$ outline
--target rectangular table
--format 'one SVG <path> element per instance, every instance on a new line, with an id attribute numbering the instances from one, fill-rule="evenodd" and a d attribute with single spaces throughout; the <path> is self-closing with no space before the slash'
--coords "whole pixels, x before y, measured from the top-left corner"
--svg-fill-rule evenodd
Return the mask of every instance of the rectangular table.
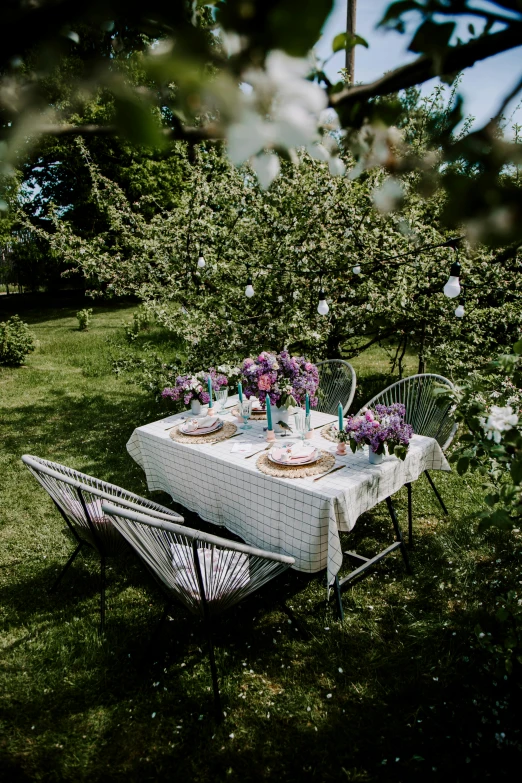
<path id="1" fill-rule="evenodd" d="M 407 483 L 416 480 L 424 470 L 451 470 L 435 439 L 415 435 L 412 439 L 405 462 L 388 455 L 380 465 L 369 465 L 367 450 L 336 457 L 336 463 L 346 467 L 316 482 L 311 477 L 295 479 L 273 477 L 260 472 L 256 466 L 257 456 L 247 459 L 245 454 L 231 452 L 233 445 L 241 441 L 249 441 L 261 448 L 265 439 L 264 422 L 252 422 L 252 428 L 241 436 L 212 445 L 175 442 L 166 428 L 187 414 L 180 414 L 136 428 L 127 444 L 129 453 L 145 472 L 149 490 L 164 490 L 176 502 L 196 513 L 205 521 L 225 527 L 253 546 L 294 556 L 296 570 L 311 573 L 327 568 L 328 584 L 332 583 L 344 560 L 338 531 L 351 531 L 359 516 L 396 492 Z M 320 429 L 314 429 L 312 442 L 326 451 L 334 452 L 336 444 L 322 437 Z M 312 429 L 335 420 L 333 416 L 312 411 Z M 224 419 L 234 421 L 229 412 Z"/>

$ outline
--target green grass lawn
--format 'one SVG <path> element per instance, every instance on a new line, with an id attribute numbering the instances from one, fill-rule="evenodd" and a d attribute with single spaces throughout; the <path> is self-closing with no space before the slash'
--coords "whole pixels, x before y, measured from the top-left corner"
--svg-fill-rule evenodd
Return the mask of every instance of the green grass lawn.
<path id="1" fill-rule="evenodd" d="M 496 671 L 493 658 L 478 647 L 474 629 L 478 622 L 486 628 L 502 587 L 517 577 L 521 540 L 513 533 L 479 537 L 471 514 L 481 508 L 482 492 L 477 478 L 434 475 L 452 513 L 444 518 L 424 478 L 414 486 L 416 545 L 411 554 L 414 575 L 407 576 L 398 555 L 385 559 L 372 575 L 344 595 L 346 618 L 341 624 L 331 609 L 324 610 L 324 583 L 289 571 L 278 583 L 224 615 L 217 631 L 217 656 L 227 720 L 220 726 L 213 719 L 210 674 L 201 626 L 180 607 L 174 611 L 147 669 L 139 665 L 163 606 L 160 595 L 144 569 L 131 555 L 113 563 L 109 571 L 107 633 L 98 637 L 98 562 L 94 556 L 79 556 L 57 594 L 47 591 L 74 547 L 51 501 L 19 461 L 24 452 L 51 459 L 147 495 L 143 473 L 126 453 L 125 444 L 134 427 L 162 416 L 162 410 L 142 390 L 112 374 L 107 337 L 118 336 L 133 306 L 97 306 L 89 332 L 78 332 L 74 307 L 23 312 L 37 340 L 37 349 L 20 369 L 0 368 L 2 435 L 0 446 L 1 506 L 0 588 L 1 628 L 0 772 L 4 781 L 390 781 L 503 779 L 520 757 L 519 676 Z M 372 554 L 391 538 L 391 528 L 384 505 L 359 520 L 354 532 L 344 539 L 347 547 Z M 387 371 L 377 348 L 356 361 L 358 372 L 370 386 L 375 374 Z M 281 595 L 308 627 L 309 637 L 301 635 L 276 602 Z M 401 491 L 396 499 L 401 521 L 406 521 L 406 497 Z M 169 505 L 166 495 L 155 494 L 156 500 Z"/>

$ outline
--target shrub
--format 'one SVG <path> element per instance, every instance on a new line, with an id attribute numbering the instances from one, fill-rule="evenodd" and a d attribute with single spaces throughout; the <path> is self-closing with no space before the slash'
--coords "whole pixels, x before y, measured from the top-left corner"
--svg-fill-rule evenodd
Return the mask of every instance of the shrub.
<path id="1" fill-rule="evenodd" d="M 92 307 L 88 309 L 83 309 L 77 312 L 76 316 L 78 320 L 79 324 L 79 330 L 82 331 L 87 330 L 93 315 Z"/>
<path id="2" fill-rule="evenodd" d="M 138 310 L 133 313 L 133 322 L 129 325 L 125 325 L 125 332 L 126 338 L 130 344 L 138 337 L 139 333 L 145 330 L 149 327 L 149 317 L 145 309 L 140 307 Z"/>
<path id="3" fill-rule="evenodd" d="M 6 321 L 0 324 L 0 364 L 18 366 L 22 364 L 28 353 L 32 352 L 35 348 L 33 338 L 27 324 L 20 320 L 19 316 L 15 315 Z"/>

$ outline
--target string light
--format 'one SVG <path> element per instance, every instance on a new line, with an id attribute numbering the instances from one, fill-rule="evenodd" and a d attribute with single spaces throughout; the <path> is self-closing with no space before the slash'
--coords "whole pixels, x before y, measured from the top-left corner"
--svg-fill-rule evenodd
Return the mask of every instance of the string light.
<path id="1" fill-rule="evenodd" d="M 451 266 L 450 271 L 450 276 L 444 287 L 443 292 L 446 297 L 451 298 L 457 297 L 461 293 L 461 288 L 459 280 L 461 271 L 461 266 L 457 259 Z M 455 252 L 459 252 L 456 249 Z"/>
<path id="2" fill-rule="evenodd" d="M 459 304 L 455 310 L 455 315 L 458 319 L 463 318 L 465 313 L 465 309 L 463 305 Z"/>
<path id="3" fill-rule="evenodd" d="M 200 255 L 197 262 L 197 267 L 200 268 L 200 269 L 205 267 L 206 265 L 205 259 L 204 259 L 203 255 Z"/>
<path id="4" fill-rule="evenodd" d="M 327 315 L 329 311 L 329 307 L 326 299 L 326 295 L 323 288 L 322 279 L 322 274 L 321 276 L 320 284 L 319 301 L 317 309 L 318 314 L 323 316 Z"/>
<path id="5" fill-rule="evenodd" d="M 248 271 L 247 284 L 245 289 L 245 293 L 246 297 L 250 298 L 254 296 L 254 291 L 252 278 L 250 273 L 248 269 Z"/>
<path id="6" fill-rule="evenodd" d="M 361 273 L 361 266 L 358 264 L 356 264 L 353 268 L 352 270 L 353 274 L 358 275 Z"/>

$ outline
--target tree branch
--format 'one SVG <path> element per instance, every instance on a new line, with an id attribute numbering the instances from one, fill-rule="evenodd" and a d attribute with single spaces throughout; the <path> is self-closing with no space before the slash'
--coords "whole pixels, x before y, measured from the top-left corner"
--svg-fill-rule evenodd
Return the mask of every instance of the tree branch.
<path id="1" fill-rule="evenodd" d="M 97 136 L 106 135 L 110 136 L 120 134 L 120 129 L 114 125 L 104 125 L 86 124 L 82 125 L 64 124 L 40 125 L 33 129 L 33 133 L 53 135 L 58 137 L 75 136 Z M 165 128 L 161 130 L 166 139 L 185 141 L 192 144 L 204 141 L 218 141 L 224 138 L 223 128 L 215 124 L 209 124 L 203 127 L 180 126 L 175 128 Z"/>
<path id="2" fill-rule="evenodd" d="M 441 74 L 458 72 L 473 65 L 474 63 L 508 50 L 522 45 L 522 25 L 514 23 L 508 29 L 473 40 L 466 44 L 449 48 L 436 67 L 434 56 L 423 55 L 411 63 L 395 69 L 372 83 L 349 87 L 329 97 L 331 106 L 345 109 L 377 96 L 386 95 L 423 83 Z"/>

